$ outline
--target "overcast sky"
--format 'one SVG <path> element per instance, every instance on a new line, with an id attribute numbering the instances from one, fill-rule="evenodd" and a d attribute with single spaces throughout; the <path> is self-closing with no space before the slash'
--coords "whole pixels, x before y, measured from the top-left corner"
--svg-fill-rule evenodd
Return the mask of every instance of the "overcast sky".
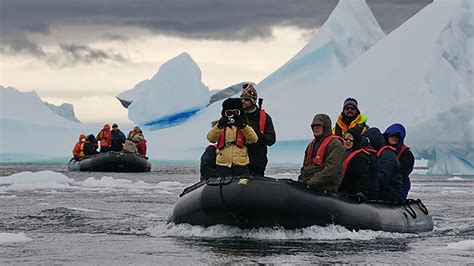
<path id="1" fill-rule="evenodd" d="M 212 89 L 221 89 L 232 84 L 246 80 L 257 82 L 272 72 L 300 50 L 324 22 L 337 4 L 337 0 L 240 0 L 236 1 L 198 0 L 84 0 L 76 1 L 54 0 L 0 0 L 0 54 L 1 58 L 0 85 L 13 87 L 22 91 L 35 90 L 43 99 L 57 104 L 68 102 L 74 104 L 77 117 L 84 122 L 114 121 L 127 122 L 127 113 L 113 97 L 124 90 L 130 89 L 137 83 L 154 75 L 161 64 L 184 51 L 190 54 L 202 70 L 203 82 Z M 366 0 L 384 31 L 388 33 L 432 1 L 422 0 Z"/>

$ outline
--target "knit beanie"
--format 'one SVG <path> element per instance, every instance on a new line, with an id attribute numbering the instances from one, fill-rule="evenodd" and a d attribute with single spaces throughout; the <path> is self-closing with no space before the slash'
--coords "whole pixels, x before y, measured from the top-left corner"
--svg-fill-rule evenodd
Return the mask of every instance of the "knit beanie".
<path id="1" fill-rule="evenodd" d="M 258 96 L 257 97 L 257 92 L 253 85 L 249 83 L 245 83 L 247 84 L 244 84 L 242 88 L 243 88 L 242 92 L 240 96 L 241 100 L 243 98 L 248 98 L 253 100 L 257 100 Z"/>
<path id="2" fill-rule="evenodd" d="M 343 108 L 344 110 L 347 107 L 351 106 L 357 109 L 358 109 L 358 103 L 356 99 L 352 98 L 348 98 L 344 101 Z"/>

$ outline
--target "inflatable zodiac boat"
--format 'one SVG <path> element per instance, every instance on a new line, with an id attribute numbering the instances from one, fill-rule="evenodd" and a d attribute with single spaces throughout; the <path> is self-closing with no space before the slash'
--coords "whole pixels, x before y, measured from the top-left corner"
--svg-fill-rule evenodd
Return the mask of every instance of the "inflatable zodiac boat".
<path id="1" fill-rule="evenodd" d="M 151 169 L 151 165 L 146 158 L 135 153 L 110 151 L 105 153 L 101 153 L 86 157 L 80 160 L 73 159 L 69 162 L 68 167 L 69 171 L 90 171 L 113 172 L 149 172 Z"/>
<path id="2" fill-rule="evenodd" d="M 237 226 L 241 228 L 252 228 L 280 226 L 287 229 L 301 228 L 314 225 L 323 226 L 331 224 L 341 225 L 351 230 L 367 229 L 394 232 L 413 233 L 433 231 L 433 220 L 424 204 L 419 200 L 410 200 L 406 205 L 398 205 L 381 202 L 359 202 L 352 196 L 316 190 L 304 184 L 288 179 L 277 179 L 265 177 L 254 177 L 248 178 L 230 177 L 228 178 L 214 178 L 194 184 L 184 190 L 169 217 L 168 222 L 178 224 L 185 223 L 193 225 L 210 226 L 218 224 Z"/>

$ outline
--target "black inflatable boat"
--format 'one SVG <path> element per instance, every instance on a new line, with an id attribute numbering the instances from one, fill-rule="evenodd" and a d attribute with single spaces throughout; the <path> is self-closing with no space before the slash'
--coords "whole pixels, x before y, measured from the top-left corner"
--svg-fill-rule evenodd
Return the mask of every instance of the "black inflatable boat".
<path id="1" fill-rule="evenodd" d="M 367 229 L 394 232 L 414 233 L 433 231 L 433 220 L 424 204 L 419 200 L 411 200 L 405 205 L 397 205 L 380 202 L 366 202 L 360 203 L 351 196 L 315 190 L 301 183 L 288 179 L 276 179 L 265 177 L 241 178 L 235 177 L 218 178 L 200 182 L 184 190 L 167 221 L 177 224 L 186 223 L 193 225 L 209 226 L 219 224 L 237 226 L 241 228 L 248 228 L 280 226 L 287 229 L 301 228 L 315 225 L 324 226 L 330 224 L 341 225 L 351 230 Z"/>
<path id="2" fill-rule="evenodd" d="M 151 165 L 146 158 L 135 153 L 110 151 L 105 153 L 101 153 L 86 157 L 80 160 L 73 159 L 69 162 L 68 167 L 69 171 L 91 171 L 114 172 L 149 172 L 151 169 Z"/>

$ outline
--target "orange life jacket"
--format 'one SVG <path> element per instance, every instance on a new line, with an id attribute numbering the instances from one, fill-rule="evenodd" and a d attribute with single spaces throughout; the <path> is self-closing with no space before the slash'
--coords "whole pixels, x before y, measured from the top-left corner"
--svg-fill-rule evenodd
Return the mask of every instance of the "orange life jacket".
<path id="1" fill-rule="evenodd" d="M 400 150 L 397 154 L 397 158 L 400 158 L 401 154 L 407 149 L 409 149 L 409 147 L 407 145 L 403 144 L 400 149 Z"/>
<path id="2" fill-rule="evenodd" d="M 322 164 L 325 151 L 326 151 L 327 146 L 332 139 L 337 139 L 342 140 L 342 138 L 338 136 L 334 135 L 329 135 L 323 140 L 316 153 L 314 158 L 312 159 L 313 148 L 315 140 L 316 139 L 313 139 L 309 146 L 306 156 L 306 165 L 310 165 L 312 160 L 314 165 L 319 166 Z"/>
<path id="3" fill-rule="evenodd" d="M 377 155 L 377 157 L 380 157 L 381 154 L 384 150 L 389 149 L 393 151 L 394 152 L 396 152 L 396 149 L 394 147 L 387 145 L 382 147 L 378 150 Z"/>
<path id="4" fill-rule="evenodd" d="M 110 130 L 102 129 L 97 136 L 97 138 L 96 139 L 100 141 L 100 146 L 103 147 L 110 147 L 111 145 L 111 134 Z"/>
<path id="5" fill-rule="evenodd" d="M 227 143 L 234 144 L 238 147 L 241 148 L 243 148 L 246 143 L 245 137 L 239 128 L 238 130 L 237 128 L 236 136 L 236 140 L 231 142 L 227 142 Z M 217 144 L 217 148 L 220 150 L 224 149 L 225 146 L 226 148 L 226 143 L 225 139 L 226 129 L 228 127 L 223 127 L 225 128 L 221 129 Z"/>
<path id="6" fill-rule="evenodd" d="M 369 152 L 363 149 L 359 149 L 350 153 L 349 156 L 346 157 L 343 162 L 343 177 L 344 177 L 348 166 L 352 158 L 359 153 L 362 152 L 367 155 L 369 155 Z"/>

